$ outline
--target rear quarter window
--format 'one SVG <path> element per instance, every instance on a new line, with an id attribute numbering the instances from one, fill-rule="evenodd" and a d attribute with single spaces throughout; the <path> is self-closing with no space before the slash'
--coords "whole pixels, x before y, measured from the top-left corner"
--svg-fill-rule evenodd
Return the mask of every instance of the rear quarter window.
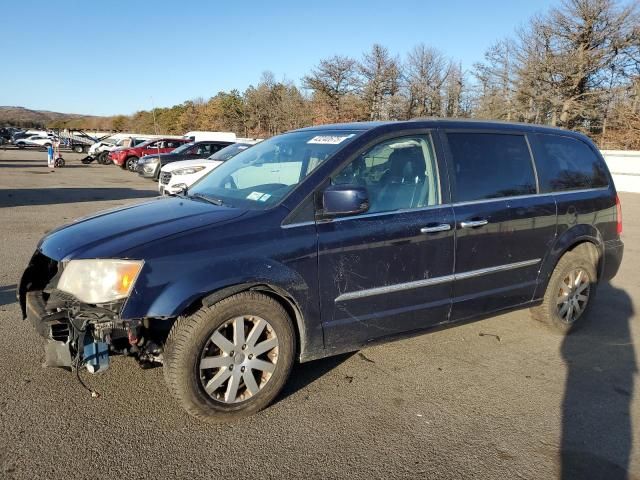
<path id="1" fill-rule="evenodd" d="M 572 190 L 606 187 L 609 182 L 604 163 L 586 143 L 578 139 L 564 136 L 548 134 L 538 134 L 539 151 L 536 157 L 537 168 L 541 191 L 545 193 Z"/>

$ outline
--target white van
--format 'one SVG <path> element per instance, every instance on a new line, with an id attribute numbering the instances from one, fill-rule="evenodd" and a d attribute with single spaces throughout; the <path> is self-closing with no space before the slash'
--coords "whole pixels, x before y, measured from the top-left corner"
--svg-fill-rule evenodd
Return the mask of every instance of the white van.
<path id="1" fill-rule="evenodd" d="M 200 141 L 214 141 L 237 142 L 236 134 L 232 132 L 222 132 L 200 131 L 191 131 L 184 134 L 184 138 L 189 139 L 193 142 Z"/>

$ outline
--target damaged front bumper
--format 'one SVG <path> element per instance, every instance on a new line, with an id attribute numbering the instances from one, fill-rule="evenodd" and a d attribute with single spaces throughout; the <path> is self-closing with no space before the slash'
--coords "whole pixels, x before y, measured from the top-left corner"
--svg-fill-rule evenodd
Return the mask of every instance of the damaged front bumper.
<path id="1" fill-rule="evenodd" d="M 61 272 L 59 263 L 38 251 L 34 255 L 23 275 L 17 291 L 18 300 L 22 309 L 23 317 L 29 321 L 37 332 L 47 340 L 45 348 L 45 366 L 77 368 L 84 366 L 92 373 L 102 372 L 108 368 L 111 355 L 117 354 L 132 355 L 145 365 L 162 362 L 162 350 L 147 334 L 148 320 L 138 319 L 124 320 L 119 316 L 125 301 L 120 301 L 99 305 L 92 305 L 83 303 L 73 296 L 56 288 Z"/>

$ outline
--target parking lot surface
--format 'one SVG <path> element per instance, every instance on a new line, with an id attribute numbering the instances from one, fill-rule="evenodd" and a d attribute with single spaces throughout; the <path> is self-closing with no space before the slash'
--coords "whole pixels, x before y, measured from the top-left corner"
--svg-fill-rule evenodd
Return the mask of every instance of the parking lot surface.
<path id="1" fill-rule="evenodd" d="M 101 396 L 93 399 L 69 371 L 41 368 L 43 341 L 21 317 L 13 291 L 41 236 L 56 226 L 96 211 L 155 196 L 157 184 L 111 166 L 81 165 L 79 155 L 65 154 L 68 166 L 50 173 L 44 151 L 0 151 L 0 478 L 364 478 L 532 478 L 640 478 L 640 395 L 638 391 L 638 345 L 640 341 L 640 194 L 621 194 L 624 220 L 625 259 L 617 278 L 602 287 L 584 328 L 564 339 L 531 320 L 526 310 L 298 366 L 278 402 L 256 416 L 228 425 L 207 425 L 190 418 L 175 404 L 165 387 L 161 369 L 141 370 L 133 359 L 117 358 L 105 375 L 82 376 Z"/>

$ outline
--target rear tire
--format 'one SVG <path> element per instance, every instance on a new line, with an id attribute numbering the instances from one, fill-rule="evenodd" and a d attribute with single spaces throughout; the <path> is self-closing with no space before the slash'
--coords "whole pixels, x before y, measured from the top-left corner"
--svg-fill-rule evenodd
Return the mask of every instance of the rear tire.
<path id="1" fill-rule="evenodd" d="M 564 254 L 557 264 L 551 276 L 544 295 L 542 304 L 531 309 L 532 317 L 536 320 L 546 324 L 556 332 L 563 335 L 570 333 L 583 324 L 586 317 L 594 300 L 598 281 L 595 262 L 586 253 L 583 249 L 576 251 L 570 251 Z"/>
<path id="2" fill-rule="evenodd" d="M 296 346 L 296 339 L 291 320 L 281 305 L 272 298 L 256 292 L 242 292 L 223 300 L 210 307 L 203 307 L 192 315 L 179 318 L 172 327 L 164 349 L 164 376 L 169 389 L 176 400 L 189 414 L 201 420 L 215 423 L 231 421 L 251 415 L 268 406 L 276 397 L 288 379 L 293 363 Z"/>
<path id="3" fill-rule="evenodd" d="M 84 149 L 82 145 L 76 145 L 73 147 L 73 151 L 77 153 L 83 153 Z"/>

